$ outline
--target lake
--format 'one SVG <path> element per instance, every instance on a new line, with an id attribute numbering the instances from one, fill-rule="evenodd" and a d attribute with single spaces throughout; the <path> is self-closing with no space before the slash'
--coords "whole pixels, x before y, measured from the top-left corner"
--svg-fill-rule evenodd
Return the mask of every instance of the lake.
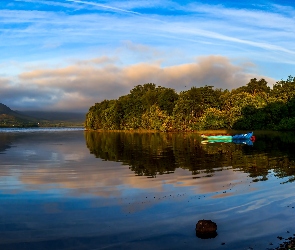
<path id="1" fill-rule="evenodd" d="M 226 143 L 213 143 L 203 144 L 199 135 L 195 133 L 142 133 L 120 132 L 87 132 L 80 129 L 0 129 L 0 248 L 5 250 L 14 249 L 188 249 L 273 249 L 283 242 L 279 237 L 285 238 L 292 237 L 295 232 L 295 150 L 295 133 L 255 133 L 256 139 L 253 145 Z M 217 224 L 217 237 L 209 239 L 198 238 L 195 231 L 196 223 L 201 219 L 209 219 Z"/>

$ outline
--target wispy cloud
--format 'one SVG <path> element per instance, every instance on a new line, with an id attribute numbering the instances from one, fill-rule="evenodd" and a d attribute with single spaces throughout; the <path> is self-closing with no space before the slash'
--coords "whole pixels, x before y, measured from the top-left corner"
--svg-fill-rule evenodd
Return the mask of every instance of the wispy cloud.
<path id="1" fill-rule="evenodd" d="M 79 3 L 87 5 L 94 6 L 110 10 L 115 11 L 117 11 L 127 13 L 138 15 L 141 15 L 141 13 L 133 11 L 127 10 L 121 8 L 117 8 L 112 6 L 107 5 L 94 2 L 85 1 L 77 0 L 66 0 L 64 1 L 71 2 Z"/>
<path id="2" fill-rule="evenodd" d="M 84 110 L 95 102 L 108 98 L 114 98 L 127 93 L 135 85 L 150 82 L 175 88 L 179 90 L 184 86 L 211 84 L 217 87 L 230 88 L 245 84 L 252 76 L 259 77 L 269 74 L 270 78 L 280 79 L 292 74 L 294 68 L 295 40 L 295 22 L 293 16 L 295 10 L 293 6 L 274 5 L 270 2 L 265 6 L 258 7 L 249 4 L 248 8 L 239 8 L 240 5 L 231 6 L 227 3 L 215 5 L 208 1 L 185 3 L 175 0 L 156 1 L 138 0 L 117 1 L 75 0 L 14 0 L 12 5 L 0 3 L 1 38 L 0 43 L 0 62 L 2 74 L 6 79 L 0 81 L 1 89 L 0 97 L 17 108 L 33 106 L 38 103 L 40 107 L 66 109 L 72 106 L 78 109 Z M 233 62 L 252 62 L 257 66 L 251 68 Z M 17 67 L 8 66 L 10 61 L 17 61 Z M 75 99 L 80 100 L 80 104 L 74 103 Z"/>
<path id="3" fill-rule="evenodd" d="M 118 39 L 126 39 L 129 34 L 139 38 L 151 34 L 154 36 L 168 35 L 173 39 L 198 42 L 200 38 L 212 39 L 226 42 L 234 44 L 239 44 L 267 50 L 283 52 L 291 55 L 295 54 L 294 47 L 288 46 L 282 38 L 278 41 L 277 36 L 295 38 L 295 23 L 293 18 L 277 13 L 267 12 L 252 10 L 241 10 L 233 8 L 227 8 L 220 6 L 203 5 L 201 4 L 179 5 L 173 4 L 173 7 L 187 12 L 186 16 L 165 16 L 158 14 L 148 15 L 139 12 L 90 1 L 72 0 L 65 0 L 70 3 L 74 3 L 85 6 L 90 6 L 121 13 L 131 14 L 133 16 L 108 16 L 106 12 L 103 16 L 95 14 L 80 14 L 77 16 L 69 16 L 63 13 L 61 17 L 60 12 L 54 16 L 50 12 L 51 18 L 46 18 L 45 13 L 34 12 L 30 12 L 30 16 L 27 12 L 19 13 L 21 18 L 14 19 L 16 13 L 11 13 L 11 22 L 38 22 L 38 24 L 32 24 L 32 28 L 26 30 L 27 36 L 31 32 L 42 34 L 42 29 L 47 31 L 49 35 L 57 34 L 59 36 L 63 34 L 71 36 L 94 36 L 95 31 L 101 34 L 106 34 L 108 31 L 119 32 Z M 33 1 L 28 1 L 51 5 L 61 4 L 60 2 L 50 1 Z M 54 25 L 54 30 L 49 27 L 41 24 Z M 68 8 L 76 8 L 77 5 L 67 5 Z M 262 28 L 267 30 L 262 37 L 261 30 Z M 206 15 L 207 19 L 197 16 L 199 14 Z M 9 20 L 8 14 L 6 11 L 6 20 Z M 125 6 L 129 6 L 127 1 Z M 149 36 L 148 40 L 153 39 Z M 70 41 L 63 41 L 67 43 Z"/>
<path id="4" fill-rule="evenodd" d="M 16 2 L 34 3 L 45 5 L 57 6 L 60 7 L 69 8 L 73 8 L 77 9 L 72 4 L 59 1 L 43 0 L 13 0 Z"/>

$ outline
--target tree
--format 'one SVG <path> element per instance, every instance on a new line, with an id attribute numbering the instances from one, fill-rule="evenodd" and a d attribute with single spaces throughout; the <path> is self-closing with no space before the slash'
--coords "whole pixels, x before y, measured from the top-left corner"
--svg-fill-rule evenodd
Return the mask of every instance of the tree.
<path id="1" fill-rule="evenodd" d="M 262 78 L 263 79 L 258 80 L 255 78 L 254 78 L 249 81 L 246 86 L 243 86 L 237 89 L 238 92 L 246 92 L 251 94 L 255 96 L 258 95 L 269 94 L 271 90 L 269 86 L 266 85 L 268 84 L 266 80 Z"/>
<path id="2" fill-rule="evenodd" d="M 271 92 L 271 96 L 275 98 L 284 102 L 290 101 L 291 99 L 291 98 L 295 97 L 295 77 L 292 77 L 291 75 L 286 79 L 288 80 L 282 80 L 275 83 L 277 84 L 274 84 L 273 89 Z"/>

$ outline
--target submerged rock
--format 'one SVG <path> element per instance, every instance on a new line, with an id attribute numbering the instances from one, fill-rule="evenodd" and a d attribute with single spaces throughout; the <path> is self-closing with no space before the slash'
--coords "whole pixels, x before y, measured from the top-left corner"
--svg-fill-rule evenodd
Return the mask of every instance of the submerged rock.
<path id="1" fill-rule="evenodd" d="M 199 220 L 197 224 L 196 225 L 196 236 L 203 239 L 215 238 L 217 235 L 217 224 L 214 222 L 210 220 Z"/>

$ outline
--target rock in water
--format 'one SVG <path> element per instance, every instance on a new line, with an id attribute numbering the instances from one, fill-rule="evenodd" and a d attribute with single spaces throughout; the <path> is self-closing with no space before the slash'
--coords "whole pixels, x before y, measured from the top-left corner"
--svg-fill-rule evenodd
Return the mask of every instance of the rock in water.
<path id="1" fill-rule="evenodd" d="M 217 228 L 217 224 L 213 222 L 210 220 L 199 220 L 197 224 L 196 225 L 196 236 L 203 239 L 215 238 L 217 235 L 217 231 L 216 233 Z"/>

